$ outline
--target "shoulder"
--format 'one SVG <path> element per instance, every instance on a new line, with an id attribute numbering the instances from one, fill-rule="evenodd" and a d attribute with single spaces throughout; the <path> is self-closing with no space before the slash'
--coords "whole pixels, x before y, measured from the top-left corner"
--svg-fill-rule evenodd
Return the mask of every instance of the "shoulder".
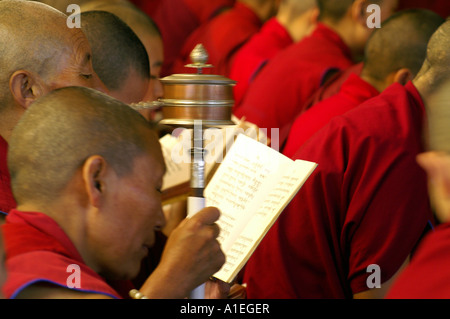
<path id="1" fill-rule="evenodd" d="M 61 287 L 50 283 L 44 282 L 38 282 L 31 285 L 20 291 L 20 292 L 16 297 L 16 299 L 112 299 L 112 297 L 103 294 L 84 292 L 79 291 L 71 289 L 65 287 Z"/>

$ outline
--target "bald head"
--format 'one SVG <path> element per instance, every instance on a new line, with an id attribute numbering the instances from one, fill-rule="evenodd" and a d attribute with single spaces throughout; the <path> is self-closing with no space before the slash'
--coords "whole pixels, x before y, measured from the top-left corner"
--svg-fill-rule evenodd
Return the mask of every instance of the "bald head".
<path id="1" fill-rule="evenodd" d="M 417 75 L 425 59 L 428 43 L 431 37 L 434 33 L 444 21 L 442 17 L 432 11 L 416 9 L 418 10 L 407 10 L 396 13 L 388 19 L 382 24 L 381 28 L 376 30 L 369 39 L 365 51 L 364 69 L 362 73 L 373 79 L 380 81 L 385 81 L 390 74 L 401 69 L 407 69 L 411 72 L 413 76 Z"/>
<path id="2" fill-rule="evenodd" d="M 324 21 L 326 20 L 335 23 L 339 22 L 346 15 L 348 11 L 352 6 L 356 0 L 317 0 L 317 4 L 320 11 L 319 20 Z M 382 5 L 384 0 L 367 0 L 367 5 L 372 4 Z"/>
<path id="3" fill-rule="evenodd" d="M 68 46 L 68 41 L 63 29 L 67 29 L 66 22 L 67 16 L 55 9 L 47 5 L 37 2 L 4 0 L 0 2 L 0 71 L 0 111 L 8 104 L 6 100 L 10 98 L 9 93 L 9 80 L 12 73 L 18 69 L 24 69 L 37 74 L 44 78 L 54 71 L 57 64 L 57 60 L 60 55 L 61 48 Z"/>
<path id="4" fill-rule="evenodd" d="M 138 8 L 124 1 L 117 1 L 95 0 L 87 2 L 84 6 L 83 4 L 81 7 L 82 12 L 98 10 L 105 11 L 115 14 L 117 16 L 129 26 L 132 28 L 135 33 L 139 36 L 144 32 L 153 36 L 161 37 L 160 31 L 158 27 L 150 17 Z"/>
<path id="5" fill-rule="evenodd" d="M 428 45 L 426 59 L 419 73 L 415 79 L 414 82 L 425 98 L 431 94 L 442 85 L 446 82 L 450 80 L 450 20 L 448 20 L 441 25 L 431 38 Z"/>
<path id="6" fill-rule="evenodd" d="M 143 154 L 154 154 L 159 161 L 162 155 L 156 134 L 152 131 L 148 122 L 138 113 L 123 103 L 94 90 L 78 87 L 69 87 L 56 90 L 35 102 L 23 116 L 13 132 L 10 143 L 8 158 L 8 163 L 11 174 L 11 182 L 14 195 L 19 205 L 26 203 L 42 204 L 47 203 L 60 194 L 89 157 L 95 155 L 102 156 L 120 177 L 132 171 L 134 159 Z"/>

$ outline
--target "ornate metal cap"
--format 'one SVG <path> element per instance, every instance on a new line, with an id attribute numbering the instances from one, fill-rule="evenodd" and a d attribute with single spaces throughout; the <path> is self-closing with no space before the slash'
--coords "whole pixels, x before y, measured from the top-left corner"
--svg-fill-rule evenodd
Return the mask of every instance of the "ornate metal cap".
<path id="1" fill-rule="evenodd" d="M 236 82 L 223 76 L 202 73 L 203 68 L 210 68 L 213 66 L 207 63 L 209 56 L 206 50 L 202 44 L 198 44 L 191 53 L 191 64 L 186 65 L 186 67 L 197 69 L 197 73 L 187 74 L 174 74 L 161 79 L 164 91 L 164 97 L 158 101 L 162 102 L 163 118 L 159 124 L 186 127 L 191 127 L 195 121 L 201 120 L 204 126 L 214 126 L 235 125 L 231 120 L 231 110 L 234 104 L 233 93 L 233 88 Z"/>
<path id="2" fill-rule="evenodd" d="M 201 43 L 195 46 L 190 55 L 191 61 L 193 63 L 185 65 L 186 67 L 191 68 L 196 68 L 198 74 L 202 74 L 202 69 L 206 68 L 210 68 L 214 66 L 210 64 L 205 63 L 209 60 L 209 54 Z"/>

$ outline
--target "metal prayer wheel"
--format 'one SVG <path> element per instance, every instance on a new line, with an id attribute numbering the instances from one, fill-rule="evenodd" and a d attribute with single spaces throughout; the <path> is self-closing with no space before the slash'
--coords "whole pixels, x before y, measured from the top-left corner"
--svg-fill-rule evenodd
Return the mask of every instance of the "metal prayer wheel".
<path id="1" fill-rule="evenodd" d="M 189 128 L 194 127 L 194 121 L 200 121 L 205 128 L 212 127 L 217 127 L 235 124 L 231 121 L 232 109 L 234 103 L 233 94 L 233 88 L 236 82 L 223 76 L 217 75 L 203 74 L 203 69 L 212 67 L 212 65 L 207 64 L 208 54 L 202 44 L 198 44 L 191 53 L 190 56 L 192 63 L 185 66 L 197 69 L 197 73 L 187 74 L 176 74 L 165 77 L 161 79 L 164 92 L 163 97 L 159 101 L 162 107 L 162 112 L 163 118 L 159 123 L 165 125 Z"/>

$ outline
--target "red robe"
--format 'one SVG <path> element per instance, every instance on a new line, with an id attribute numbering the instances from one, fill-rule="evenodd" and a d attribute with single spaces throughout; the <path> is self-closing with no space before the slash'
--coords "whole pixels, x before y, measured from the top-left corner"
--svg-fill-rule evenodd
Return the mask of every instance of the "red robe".
<path id="1" fill-rule="evenodd" d="M 343 69 L 348 68 L 353 64 L 350 50 L 337 33 L 323 24 L 319 24 L 311 35 L 284 50 L 271 59 L 254 80 L 239 108 L 235 113 L 238 118 L 244 117 L 250 122 L 255 124 L 261 128 L 267 128 L 269 133 L 271 128 L 282 128 L 293 120 L 302 111 L 302 107 L 310 96 L 320 87 L 324 75 L 332 68 Z"/>
<path id="2" fill-rule="evenodd" d="M 318 103 L 300 115 L 295 121 L 291 128 L 287 142 L 283 150 L 283 154 L 291 158 L 304 143 L 329 122 L 332 118 L 345 113 L 356 107 L 371 98 L 379 94 L 378 90 L 355 74 L 353 72 L 342 86 L 339 92 L 335 95 Z"/>
<path id="3" fill-rule="evenodd" d="M 0 136 L 0 211 L 2 214 L 6 214 L 12 209 L 16 207 L 16 203 L 12 193 L 11 186 L 10 176 L 9 171 L 7 165 L 7 157 L 8 145 L 6 141 Z"/>
<path id="4" fill-rule="evenodd" d="M 213 65 L 212 68 L 202 70 L 207 74 L 217 74 L 225 76 L 229 76 L 231 66 L 236 52 L 262 27 L 262 22 L 258 16 L 247 6 L 242 3 L 237 2 L 233 8 L 217 16 L 208 22 L 203 24 L 193 32 L 185 42 L 180 54 L 174 63 L 171 72 L 172 74 L 185 73 L 194 73 L 197 69 L 187 68 L 184 66 L 191 63 L 190 56 L 191 52 L 197 44 L 203 44 L 209 55 L 208 63 Z"/>
<path id="5" fill-rule="evenodd" d="M 425 237 L 407 268 L 394 283 L 387 296 L 388 299 L 450 299 L 450 293 L 450 224 L 446 223 L 439 226 L 431 233 Z"/>
<path id="6" fill-rule="evenodd" d="M 419 93 L 412 83 L 405 85 L 393 84 L 382 93 L 343 115 L 336 117 L 305 144 L 292 158 L 313 161 L 319 165 L 270 230 L 252 256 L 245 269 L 244 278 L 249 298 L 352 298 L 353 294 L 367 290 L 368 266 L 375 263 L 381 268 L 381 284 L 391 278 L 414 249 L 433 217 L 428 197 L 426 173 L 416 164 L 416 155 L 423 152 L 422 137 L 425 109 Z"/>
<path id="7" fill-rule="evenodd" d="M 303 111 L 307 110 L 314 105 L 338 93 L 340 90 L 344 82 L 347 81 L 348 77 L 352 74 L 360 75 L 363 67 L 363 63 L 358 63 L 344 70 L 337 71 L 332 73 L 329 77 L 321 86 L 308 100 L 303 107 Z"/>
<path id="8" fill-rule="evenodd" d="M 76 248 L 58 224 L 49 217 L 41 213 L 29 212 L 22 212 L 13 209 L 6 218 L 6 222 L 2 227 L 6 257 L 7 280 L 3 287 L 3 293 L 6 298 L 15 298 L 23 289 L 37 282 L 45 282 L 67 288 L 68 279 L 74 270 L 68 271 L 68 265 L 78 265 L 80 269 L 79 273 L 81 277 L 80 283 L 81 287 L 72 289 L 83 292 L 103 294 L 115 298 L 121 298 L 120 294 L 109 284 L 89 267 L 85 265 L 83 260 Z"/>
<path id="9" fill-rule="evenodd" d="M 237 108 L 259 69 L 270 59 L 282 50 L 293 43 L 293 39 L 284 27 L 280 23 L 275 17 L 266 22 L 258 33 L 253 36 L 238 52 L 231 67 L 230 78 L 238 82 L 234 88 L 235 109 Z"/>
<path id="10" fill-rule="evenodd" d="M 165 76 L 169 75 L 174 61 L 181 50 L 183 44 L 192 32 L 203 23 L 209 20 L 217 14 L 221 10 L 232 6 L 235 0 L 132 0 L 132 2 L 151 17 L 159 27 L 162 35 L 164 50 L 164 61 L 160 76 Z"/>

